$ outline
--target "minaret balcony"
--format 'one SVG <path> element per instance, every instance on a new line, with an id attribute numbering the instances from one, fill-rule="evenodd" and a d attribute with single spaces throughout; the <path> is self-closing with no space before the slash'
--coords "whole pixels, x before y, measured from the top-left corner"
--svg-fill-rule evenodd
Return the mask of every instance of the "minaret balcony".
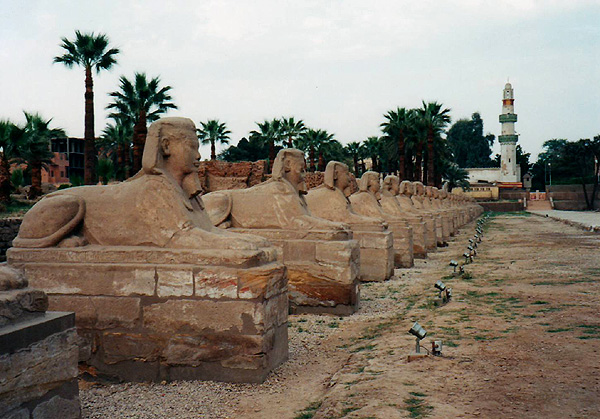
<path id="1" fill-rule="evenodd" d="M 500 123 L 504 123 L 513 122 L 511 123 L 517 122 L 517 114 L 502 114 L 500 115 L 499 116 L 499 121 Z"/>
<path id="2" fill-rule="evenodd" d="M 501 143 L 516 143 L 518 140 L 518 135 L 514 134 L 516 135 L 502 135 L 498 136 L 498 141 Z"/>

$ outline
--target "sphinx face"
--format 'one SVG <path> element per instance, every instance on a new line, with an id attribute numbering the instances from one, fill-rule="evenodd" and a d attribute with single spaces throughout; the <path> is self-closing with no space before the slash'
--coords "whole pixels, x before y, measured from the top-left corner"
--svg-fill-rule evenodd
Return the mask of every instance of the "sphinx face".
<path id="1" fill-rule="evenodd" d="M 305 181 L 306 165 L 304 158 L 296 157 L 288 157 L 289 162 L 285 166 L 286 168 L 283 177 L 293 185 L 300 194 L 304 194 L 308 193 L 307 188 Z"/>
<path id="2" fill-rule="evenodd" d="M 399 182 L 393 181 L 392 181 L 389 187 L 389 192 L 394 196 L 398 195 L 399 194 L 400 186 Z"/>
<path id="3" fill-rule="evenodd" d="M 167 147 L 168 149 L 168 153 L 167 157 L 171 168 L 185 175 L 197 172 L 200 164 L 199 143 L 195 132 L 191 130 L 179 130 L 168 137 Z M 163 144 L 163 151 L 165 148 Z"/>
<path id="4" fill-rule="evenodd" d="M 335 174 L 335 187 L 343 192 L 344 196 L 348 198 L 351 194 L 350 179 L 349 171 L 342 167 L 337 167 Z"/>

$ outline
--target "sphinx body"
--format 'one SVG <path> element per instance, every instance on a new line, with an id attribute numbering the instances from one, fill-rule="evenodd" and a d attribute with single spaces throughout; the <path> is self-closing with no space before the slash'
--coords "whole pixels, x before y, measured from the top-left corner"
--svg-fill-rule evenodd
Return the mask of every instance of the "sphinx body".
<path id="1" fill-rule="evenodd" d="M 365 217 L 354 212 L 348 199 L 350 192 L 350 181 L 348 168 L 345 164 L 331 160 L 326 167 L 323 184 L 308 191 L 306 198 L 310 212 L 315 216 L 337 222 L 345 222 L 351 226 L 355 240 L 360 244 L 360 280 L 365 281 L 382 281 L 387 279 L 393 274 L 394 264 L 393 236 L 387 227 L 387 223 L 381 218 Z"/>
<path id="2" fill-rule="evenodd" d="M 383 218 L 387 222 L 394 237 L 395 261 L 396 266 L 403 267 L 412 267 L 414 263 L 413 246 L 413 234 L 412 229 L 405 220 L 396 216 L 384 212 L 379 201 L 380 195 L 379 174 L 372 171 L 365 172 L 359 182 L 359 191 L 353 194 L 349 197 L 353 210 L 358 214 L 369 217 Z"/>
<path id="3" fill-rule="evenodd" d="M 412 182 L 413 192 L 411 196 L 411 199 L 415 208 L 424 213 L 430 214 L 435 218 L 436 228 L 436 236 L 438 241 L 437 245 L 442 247 L 447 245 L 447 241 L 450 236 L 450 232 L 448 228 L 448 222 L 444 220 L 443 215 L 438 211 L 434 211 L 429 200 L 426 197 L 426 190 L 424 185 L 420 182 L 416 181 L 417 182 Z"/>
<path id="4" fill-rule="evenodd" d="M 47 292 L 51 310 L 75 311 L 78 331 L 82 338 L 82 360 L 102 371 L 128 380 L 213 379 L 228 381 L 262 381 L 270 370 L 287 358 L 287 280 L 285 267 L 276 261 L 276 250 L 262 237 L 236 234 L 215 228 L 204 210 L 197 173 L 198 142 L 193 121 L 183 118 L 165 118 L 151 124 L 143 156 L 143 169 L 127 182 L 108 186 L 87 186 L 59 191 L 41 200 L 25 216 L 14 247 L 7 252 L 8 264 L 24 270 L 30 284 Z"/>
<path id="5" fill-rule="evenodd" d="M 413 194 L 414 185 L 409 181 L 400 181 L 399 192 L 396 196 L 396 199 L 402 211 L 408 214 L 421 217 L 425 223 L 426 231 L 425 235 L 426 247 L 428 251 L 435 251 L 437 247 L 438 241 L 436 223 L 436 216 L 430 212 L 424 211 L 416 208 L 411 198 Z M 441 220 L 440 222 L 440 234 L 441 234 Z M 442 238 L 440 235 L 440 242 Z"/>
<path id="6" fill-rule="evenodd" d="M 383 211 L 391 215 L 396 216 L 406 221 L 412 229 L 413 233 L 413 252 L 415 257 L 426 258 L 427 254 L 426 231 L 426 225 L 421 216 L 411 214 L 402 210 L 396 198 L 399 193 L 400 185 L 400 181 L 398 177 L 393 175 L 389 175 L 384 178 L 380 202 Z"/>
<path id="7" fill-rule="evenodd" d="M 329 312 L 341 314 L 351 314 L 358 306 L 359 247 L 348 224 L 326 220 L 312 215 L 304 197 L 306 190 L 304 179 L 306 165 L 303 152 L 293 149 L 284 149 L 279 152 L 273 164 L 272 179 L 247 189 L 212 192 L 203 197 L 213 225 L 239 232 L 249 232 L 268 238 L 277 247 L 279 259 L 285 263 L 288 271 L 290 294 L 290 308 L 292 312 Z"/>

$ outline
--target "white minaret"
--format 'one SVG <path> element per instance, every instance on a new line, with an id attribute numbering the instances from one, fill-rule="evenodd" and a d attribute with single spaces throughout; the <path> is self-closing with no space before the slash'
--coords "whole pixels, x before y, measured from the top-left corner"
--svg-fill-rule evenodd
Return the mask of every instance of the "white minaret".
<path id="1" fill-rule="evenodd" d="M 516 157 L 516 144 L 518 140 L 518 136 L 515 132 L 514 124 L 517 122 L 517 116 L 514 112 L 514 96 L 512 87 L 510 83 L 506 83 L 503 92 L 503 99 L 502 114 L 498 117 L 501 124 L 501 134 L 498 138 L 501 146 L 501 157 L 500 182 L 521 182 L 520 168 L 517 164 Z"/>

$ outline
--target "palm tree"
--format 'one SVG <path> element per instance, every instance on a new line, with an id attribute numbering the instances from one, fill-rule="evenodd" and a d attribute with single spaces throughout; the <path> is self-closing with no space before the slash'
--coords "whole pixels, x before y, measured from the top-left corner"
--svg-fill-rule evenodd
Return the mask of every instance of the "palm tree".
<path id="1" fill-rule="evenodd" d="M 363 142 L 363 146 L 367 155 L 371 157 L 372 163 L 372 171 L 379 171 L 379 156 L 381 152 L 381 143 L 379 137 L 375 136 L 370 136 Z"/>
<path id="2" fill-rule="evenodd" d="M 131 124 L 126 121 L 122 121 L 116 120 L 114 124 L 108 123 L 104 129 L 98 142 L 101 152 L 100 154 L 112 159 L 116 167 L 116 177 L 120 180 L 124 180 L 130 176 L 131 160 L 130 156 L 131 142 L 133 131 Z"/>
<path id="3" fill-rule="evenodd" d="M 363 146 L 358 142 L 352 142 L 346 145 L 346 150 L 351 156 L 353 160 L 354 168 L 354 174 L 357 178 L 359 175 L 359 159 L 361 158 L 364 151 Z"/>
<path id="4" fill-rule="evenodd" d="M 326 163 L 330 160 L 330 155 L 334 148 L 334 147 L 340 143 L 334 139 L 334 135 L 330 134 L 323 130 L 324 134 L 321 134 L 321 137 L 316 146 L 315 150 L 317 154 L 318 170 L 324 172 L 326 167 Z"/>
<path id="5" fill-rule="evenodd" d="M 8 120 L 0 120 L 0 202 L 5 203 L 10 201 L 11 181 L 10 164 L 18 158 L 19 147 L 23 134 L 23 130 Z"/>
<path id="6" fill-rule="evenodd" d="M 417 110 L 418 115 L 426 136 L 427 152 L 427 175 L 426 184 L 430 186 L 434 186 L 436 177 L 435 168 L 435 152 L 434 141 L 436 137 L 440 135 L 451 121 L 449 114 L 450 110 L 449 108 L 442 109 L 442 104 L 435 102 L 425 103 L 423 100 L 422 107 Z"/>
<path id="7" fill-rule="evenodd" d="M 294 147 L 293 140 L 303 133 L 307 129 L 302 120 L 296 122 L 294 117 L 287 118 L 283 116 L 282 121 L 282 133 L 287 139 L 287 145 L 289 149 Z"/>
<path id="8" fill-rule="evenodd" d="M 251 140 L 256 140 L 269 145 L 269 160 L 267 168 L 267 171 L 270 171 L 273 162 L 275 158 L 275 145 L 281 142 L 283 138 L 282 123 L 280 119 L 274 119 L 270 121 L 266 120 L 261 123 L 256 123 L 258 130 L 254 130 L 250 132 L 250 136 Z"/>
<path id="9" fill-rule="evenodd" d="M 168 92 L 173 88 L 170 86 L 160 87 L 160 78 L 156 77 L 148 81 L 145 73 L 135 72 L 133 83 L 124 76 L 120 76 L 120 90 L 108 94 L 114 98 L 114 102 L 109 104 L 106 108 L 116 110 L 108 116 L 114 118 L 121 118 L 130 122 L 133 126 L 133 172 L 141 170 L 143 151 L 147 133 L 147 124 L 156 120 L 169 109 L 177 109 L 177 106 L 170 102 L 172 98 Z"/>
<path id="10" fill-rule="evenodd" d="M 29 197 L 34 198 L 38 197 L 41 193 L 41 173 L 42 167 L 51 162 L 53 155 L 51 151 L 51 139 L 56 138 L 66 138 L 64 130 L 58 128 L 52 129 L 49 127 L 51 120 L 45 120 L 38 114 L 31 114 L 24 111 L 26 122 L 23 131 L 23 140 L 19 146 L 19 155 L 22 160 L 26 162 L 31 171 L 31 187 Z"/>
<path id="11" fill-rule="evenodd" d="M 409 130 L 413 128 L 414 122 L 415 110 L 398 107 L 396 111 L 392 110 L 383 116 L 388 120 L 381 124 L 382 130 L 390 141 L 395 141 L 397 146 L 398 164 L 398 171 L 400 179 L 406 179 L 407 172 L 406 155 L 406 138 Z"/>
<path id="12" fill-rule="evenodd" d="M 85 104 L 84 137 L 85 141 L 84 156 L 85 163 L 84 180 L 85 184 L 94 184 L 96 155 L 95 144 L 94 117 L 94 102 L 92 68 L 98 73 L 102 70 L 109 70 L 116 62 L 115 56 L 120 52 L 118 48 L 108 48 L 109 40 L 105 34 L 83 33 L 75 30 L 75 38 L 73 42 L 63 37 L 61 47 L 66 51 L 65 55 L 54 57 L 54 63 L 62 63 L 69 68 L 77 65 L 85 68 Z"/>
<path id="13" fill-rule="evenodd" d="M 319 130 L 308 129 L 303 133 L 302 133 L 298 139 L 298 146 L 302 151 L 308 152 L 309 158 L 309 168 L 312 172 L 316 171 L 316 161 L 315 157 L 316 152 L 320 150 L 319 156 L 322 161 L 322 154 L 325 146 L 321 145 L 329 142 L 333 140 L 333 135 L 324 130 L 318 129 Z"/>
<path id="14" fill-rule="evenodd" d="M 197 129 L 198 138 L 202 144 L 211 144 L 211 160 L 216 160 L 216 143 L 224 144 L 228 144 L 229 142 L 231 131 L 228 130 L 225 123 L 221 123 L 217 120 L 209 120 L 206 122 L 201 122 L 202 128 Z"/>

